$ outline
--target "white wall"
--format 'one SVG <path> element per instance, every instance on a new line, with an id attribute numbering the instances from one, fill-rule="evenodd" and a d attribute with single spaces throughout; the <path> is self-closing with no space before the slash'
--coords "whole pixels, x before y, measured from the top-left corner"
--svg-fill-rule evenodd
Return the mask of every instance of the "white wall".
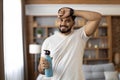
<path id="1" fill-rule="evenodd" d="M 56 15 L 59 8 L 64 7 L 70 7 L 76 9 L 85 10 L 96 11 L 102 13 L 104 15 L 120 15 L 120 5 L 102 5 L 98 4 L 100 5 L 94 4 L 88 4 L 90 5 L 86 4 L 39 4 L 41 5 L 38 4 L 34 5 L 36 4 L 32 4 L 30 5 L 26 5 L 26 15 Z"/>

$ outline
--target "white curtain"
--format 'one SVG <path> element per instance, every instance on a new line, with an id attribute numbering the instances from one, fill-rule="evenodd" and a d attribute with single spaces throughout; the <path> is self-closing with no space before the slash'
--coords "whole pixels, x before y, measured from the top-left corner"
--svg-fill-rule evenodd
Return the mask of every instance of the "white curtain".
<path id="1" fill-rule="evenodd" d="M 4 58 L 5 74 L 5 80 L 24 80 L 24 68 L 23 53 L 23 43 L 22 39 L 23 41 L 22 32 L 22 9 L 21 9 L 22 7 L 21 0 L 3 0 L 3 31 L 4 47 Z"/>

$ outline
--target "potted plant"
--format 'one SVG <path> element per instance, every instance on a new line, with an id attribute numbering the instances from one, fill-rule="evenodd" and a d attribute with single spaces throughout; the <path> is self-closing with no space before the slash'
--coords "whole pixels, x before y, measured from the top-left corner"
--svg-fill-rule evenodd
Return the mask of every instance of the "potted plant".
<path id="1" fill-rule="evenodd" d="M 42 34 L 42 29 L 37 29 L 37 38 L 41 38 Z"/>

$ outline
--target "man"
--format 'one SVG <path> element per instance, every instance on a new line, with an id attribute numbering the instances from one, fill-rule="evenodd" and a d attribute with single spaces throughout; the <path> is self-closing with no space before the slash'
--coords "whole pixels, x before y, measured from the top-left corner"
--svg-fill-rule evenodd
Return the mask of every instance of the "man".
<path id="1" fill-rule="evenodd" d="M 42 53 L 40 63 L 38 67 L 38 71 L 39 70 L 41 74 L 39 75 L 38 80 L 45 80 L 43 75 L 40 75 L 44 73 L 44 69 L 49 68 L 49 63 L 45 60 L 44 55 L 44 50 L 49 50 L 51 51 L 51 55 L 53 58 L 53 76 L 51 80 L 85 80 L 84 77 L 82 70 L 82 65 L 84 49 L 87 41 L 89 38 L 95 31 L 96 30 L 101 19 L 101 14 L 96 12 L 89 11 L 77 10 L 73 10 L 72 8 L 64 7 L 60 9 L 59 9 L 58 13 L 58 17 L 59 21 L 58 20 L 59 25 L 58 30 L 59 28 L 59 33 L 57 33 L 52 36 L 51 36 L 44 41 L 42 48 Z M 73 30 L 75 22 L 74 18 L 78 16 L 84 18 L 87 20 L 87 23 L 81 28 L 77 30 Z M 43 77 L 40 77 L 41 76 Z"/>

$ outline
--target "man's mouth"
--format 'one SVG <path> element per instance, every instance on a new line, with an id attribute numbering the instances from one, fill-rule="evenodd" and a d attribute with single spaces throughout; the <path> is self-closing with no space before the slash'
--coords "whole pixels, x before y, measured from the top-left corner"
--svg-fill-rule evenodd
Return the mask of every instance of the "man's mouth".
<path id="1" fill-rule="evenodd" d="M 64 26 L 63 26 L 59 27 L 62 29 L 60 30 L 64 30 L 68 28 Z"/>
<path id="2" fill-rule="evenodd" d="M 63 33 L 67 33 L 71 31 L 71 28 L 67 27 L 69 26 L 60 25 L 59 30 L 59 31 Z"/>
<path id="3" fill-rule="evenodd" d="M 69 27 L 65 26 L 60 26 L 60 29 L 63 30 L 67 29 Z"/>

